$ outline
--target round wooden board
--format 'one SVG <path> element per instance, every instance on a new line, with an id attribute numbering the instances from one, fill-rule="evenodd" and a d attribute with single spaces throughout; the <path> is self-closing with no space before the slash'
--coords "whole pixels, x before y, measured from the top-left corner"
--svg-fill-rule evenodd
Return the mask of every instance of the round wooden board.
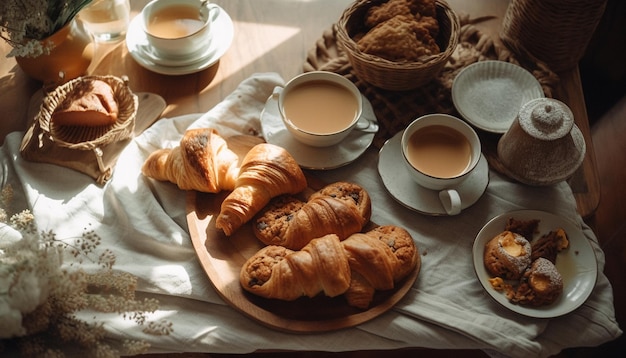
<path id="1" fill-rule="evenodd" d="M 310 333 L 331 331 L 355 326 L 375 318 L 393 307 L 410 290 L 420 271 L 420 259 L 415 270 L 392 290 L 377 292 L 369 309 L 362 310 L 349 306 L 342 295 L 331 299 L 322 295 L 311 298 L 304 297 L 293 301 L 286 301 L 267 299 L 253 295 L 243 290 L 239 282 L 240 269 L 248 258 L 255 254 L 264 245 L 254 236 L 250 222 L 243 226 L 231 236 L 227 237 L 215 227 L 215 220 L 219 212 L 221 203 L 228 193 L 211 194 L 189 191 L 187 195 L 187 218 L 191 239 L 201 264 L 212 284 L 220 296 L 230 305 L 245 315 L 262 324 L 277 330 L 293 333 Z M 259 142 L 259 137 L 242 137 L 227 139 L 229 147 L 240 154 Z M 311 179 L 308 184 L 316 186 Z"/>

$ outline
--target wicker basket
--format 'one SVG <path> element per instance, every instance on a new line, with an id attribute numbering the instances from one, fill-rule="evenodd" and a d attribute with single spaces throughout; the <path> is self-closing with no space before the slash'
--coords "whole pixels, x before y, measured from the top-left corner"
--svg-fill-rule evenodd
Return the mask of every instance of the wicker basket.
<path id="1" fill-rule="evenodd" d="M 36 119 L 44 132 L 48 132 L 58 145 L 72 149 L 89 150 L 115 141 L 121 138 L 126 138 L 133 132 L 138 102 L 137 98 L 129 88 L 125 80 L 114 76 L 88 76 L 77 78 L 58 87 L 47 95 Z M 76 126 L 57 126 L 51 120 L 52 115 L 55 110 L 65 99 L 68 94 L 82 81 L 99 79 L 109 84 L 113 90 L 119 111 L 117 121 L 111 125 L 90 127 Z"/>
<path id="2" fill-rule="evenodd" d="M 439 24 L 439 34 L 436 40 L 441 50 L 439 54 L 430 57 L 423 61 L 417 62 L 396 62 L 368 54 L 359 50 L 353 38 L 356 34 L 365 32 L 364 18 L 367 10 L 371 7 L 387 1 L 388 0 L 357 0 L 344 11 L 337 24 L 337 40 L 339 44 L 345 51 L 356 75 L 360 79 L 382 89 L 398 91 L 415 89 L 427 83 L 439 74 L 454 51 L 459 41 L 460 24 L 456 13 L 443 1 L 436 1 L 437 17 Z"/>
<path id="3" fill-rule="evenodd" d="M 71 168 L 89 175 L 102 184 L 109 179 L 118 156 L 125 145 L 132 139 L 138 105 L 138 98 L 130 89 L 126 80 L 113 76 L 86 76 L 77 78 L 58 87 L 45 96 L 39 112 L 35 118 L 32 125 L 24 136 L 20 150 L 23 157 L 31 161 L 51 163 Z M 51 120 L 53 112 L 65 99 L 70 92 L 83 80 L 98 79 L 108 83 L 112 87 L 119 111 L 117 120 L 114 124 L 94 127 L 80 126 L 64 126 L 56 125 Z"/>
<path id="4" fill-rule="evenodd" d="M 506 11 L 500 36 L 505 44 L 520 55 L 529 55 L 547 64 L 551 70 L 558 72 L 570 69 L 577 65 L 584 53 L 596 27 L 602 18 L 607 0 L 512 0 Z"/>

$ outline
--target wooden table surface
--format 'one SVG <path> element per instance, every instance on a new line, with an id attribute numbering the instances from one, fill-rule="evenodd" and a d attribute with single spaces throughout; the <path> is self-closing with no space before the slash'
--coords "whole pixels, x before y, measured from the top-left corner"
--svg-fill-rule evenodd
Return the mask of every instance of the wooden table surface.
<path id="1" fill-rule="evenodd" d="M 195 74 L 176 76 L 161 75 L 145 69 L 135 62 L 129 54 L 123 41 L 113 44 L 97 44 L 94 59 L 87 74 L 129 76 L 131 88 L 137 92 L 150 92 L 158 94 L 164 98 L 168 104 L 162 115 L 166 118 L 190 113 L 205 112 L 217 104 L 237 87 L 240 82 L 257 72 L 277 72 L 286 80 L 302 72 L 303 64 L 307 53 L 326 29 L 338 20 L 342 12 L 353 0 L 315 0 L 303 1 L 279 0 L 213 0 L 229 14 L 234 23 L 235 36 L 231 47 L 216 65 Z M 599 181 L 597 176 L 595 159 L 579 73 L 575 70 L 560 73 L 561 85 L 554 96 L 570 106 L 587 143 L 587 154 L 582 166 L 569 182 L 574 192 L 580 213 L 584 218 L 594 213 L 599 201 Z M 31 119 L 27 113 L 31 100 L 41 88 L 41 83 L 27 77 L 16 64 L 14 58 L 5 58 L 10 48 L 3 41 L 0 45 L 0 145 L 9 132 L 25 130 Z M 448 0 L 451 7 L 460 14 L 469 14 L 472 18 L 492 14 L 495 18 L 478 24 L 479 28 L 497 40 L 502 18 L 509 0 L 482 0 L 478 1 Z M 131 16 L 135 16 L 148 1 L 144 0 L 133 0 Z"/>

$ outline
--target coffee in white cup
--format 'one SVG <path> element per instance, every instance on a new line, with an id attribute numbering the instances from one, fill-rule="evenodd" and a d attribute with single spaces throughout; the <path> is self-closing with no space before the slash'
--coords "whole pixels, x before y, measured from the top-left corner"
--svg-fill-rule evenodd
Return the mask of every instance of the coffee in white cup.
<path id="1" fill-rule="evenodd" d="M 460 212 L 462 204 L 460 196 L 456 188 L 467 179 L 476 167 L 480 159 L 481 153 L 481 144 L 478 136 L 472 127 L 460 119 L 446 114 L 429 114 L 414 120 L 404 131 L 401 141 L 402 155 L 405 166 L 411 177 L 417 184 L 428 189 L 440 191 L 439 196 L 446 211 L 449 215 L 454 215 Z"/>
<path id="2" fill-rule="evenodd" d="M 295 139 L 305 144 L 318 147 L 325 147 L 337 144 L 350 134 L 356 125 L 362 111 L 362 98 L 360 92 L 352 82 L 340 75 L 325 71 L 314 71 L 301 74 L 292 79 L 283 87 L 276 87 L 273 94 L 277 98 L 280 115 L 287 129 Z"/>
<path id="3" fill-rule="evenodd" d="M 153 54 L 165 59 L 181 59 L 194 56 L 206 49 L 209 45 L 213 37 L 211 25 L 220 10 L 218 6 L 203 0 L 153 0 L 144 7 L 141 13 L 144 31 L 149 45 Z"/>

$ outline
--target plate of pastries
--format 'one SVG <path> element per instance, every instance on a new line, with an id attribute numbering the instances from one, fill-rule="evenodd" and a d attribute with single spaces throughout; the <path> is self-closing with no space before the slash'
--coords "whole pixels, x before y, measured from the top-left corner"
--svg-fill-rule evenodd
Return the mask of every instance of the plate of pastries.
<path id="1" fill-rule="evenodd" d="M 372 205 L 368 192 L 357 183 L 349 182 L 324 183 L 304 173 L 293 157 L 284 148 L 265 142 L 260 138 L 244 135 L 224 138 L 213 128 L 188 129 L 177 147 L 156 150 L 147 158 L 142 168 L 143 174 L 153 179 L 175 183 L 181 190 L 187 190 L 187 219 L 191 238 L 200 262 L 219 295 L 234 308 L 263 325 L 282 331 L 305 333 L 330 331 L 357 325 L 376 317 L 393 307 L 410 290 L 418 275 L 421 264 L 419 252 L 409 232 L 401 227 L 390 225 L 376 225 L 370 221 Z"/>
<path id="2" fill-rule="evenodd" d="M 583 304 L 592 292 L 597 278 L 597 265 L 596 258 L 589 240 L 584 236 L 579 225 L 551 213 L 534 210 L 520 210 L 499 215 L 488 222 L 478 234 L 473 246 L 473 259 L 476 275 L 487 293 L 496 301 L 508 309 L 526 316 L 540 318 L 549 318 L 561 316 L 571 312 Z"/>

